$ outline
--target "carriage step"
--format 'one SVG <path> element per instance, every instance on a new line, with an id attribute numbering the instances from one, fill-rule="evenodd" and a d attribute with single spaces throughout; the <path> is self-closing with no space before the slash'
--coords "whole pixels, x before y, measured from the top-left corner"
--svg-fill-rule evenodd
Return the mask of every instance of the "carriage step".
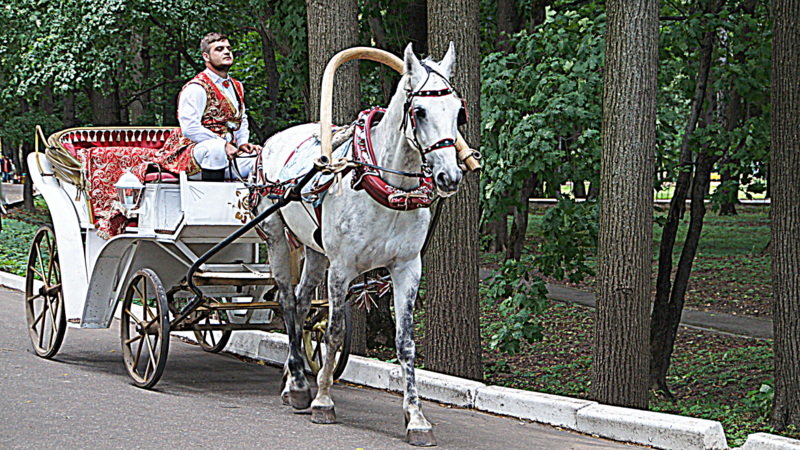
<path id="1" fill-rule="evenodd" d="M 259 264 L 238 263 L 234 264 L 206 264 L 203 268 L 204 270 L 196 272 L 193 277 L 195 284 L 202 286 L 217 285 L 272 285 L 276 284 L 272 274 L 269 264 Z"/>

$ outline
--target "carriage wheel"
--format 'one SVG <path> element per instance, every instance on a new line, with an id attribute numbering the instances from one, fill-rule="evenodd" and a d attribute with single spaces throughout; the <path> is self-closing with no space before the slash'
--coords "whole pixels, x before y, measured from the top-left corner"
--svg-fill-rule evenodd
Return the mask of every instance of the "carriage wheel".
<path id="1" fill-rule="evenodd" d="M 215 353 L 220 352 L 227 344 L 232 333 L 231 330 L 220 331 L 212 330 L 194 330 L 194 336 L 198 343 L 204 351 Z M 228 323 L 226 311 L 205 312 L 203 317 L 197 324 L 204 325 L 224 324 Z"/>
<path id="2" fill-rule="evenodd" d="M 27 324 L 33 348 L 37 355 L 44 358 L 52 358 L 58 351 L 63 341 L 66 328 L 66 321 L 59 260 L 53 229 L 48 226 L 42 226 L 34 236 L 29 255 L 26 277 L 26 286 L 25 291 Z M 40 282 L 42 286 L 36 286 L 36 282 Z"/>
<path id="3" fill-rule="evenodd" d="M 133 379 L 135 385 L 147 389 L 152 388 L 159 380 L 166 365 L 169 342 L 170 323 L 167 300 L 164 288 L 158 276 L 151 269 L 142 269 L 136 273 L 128 283 L 122 305 L 120 332 L 124 362 L 129 374 Z"/>
<path id="4" fill-rule="evenodd" d="M 312 308 L 306 322 L 303 333 L 303 343 L 304 349 L 309 366 L 314 375 L 318 374 L 325 359 L 325 352 L 321 344 L 325 341 L 325 335 L 328 319 L 328 307 Z M 340 377 L 346 367 L 350 352 L 352 329 L 352 318 L 351 307 L 349 302 L 344 305 L 345 331 L 342 346 L 337 355 L 336 365 L 333 372 L 334 381 Z"/>

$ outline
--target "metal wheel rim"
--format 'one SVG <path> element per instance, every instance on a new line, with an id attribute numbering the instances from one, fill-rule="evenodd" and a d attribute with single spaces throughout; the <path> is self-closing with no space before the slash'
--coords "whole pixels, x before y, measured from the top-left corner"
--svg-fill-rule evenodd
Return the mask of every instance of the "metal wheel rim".
<path id="1" fill-rule="evenodd" d="M 198 343 L 204 351 L 216 353 L 222 350 L 227 344 L 230 338 L 232 332 L 229 330 L 223 331 L 201 330 L 194 330 L 194 336 Z M 203 318 L 198 322 L 202 325 L 210 325 L 214 324 L 211 317 L 212 313 L 205 313 Z M 223 317 L 219 316 L 216 323 L 227 323 L 227 318 L 223 319 Z M 223 311 L 216 313 L 220 314 L 228 314 Z"/>
<path id="2" fill-rule="evenodd" d="M 27 327 L 31 340 L 32 347 L 37 355 L 44 358 L 51 358 L 57 353 L 62 343 L 66 329 L 66 320 L 64 308 L 63 291 L 61 280 L 60 265 L 54 232 L 50 227 L 46 226 L 39 229 L 34 237 L 29 254 L 26 276 L 25 302 Z M 35 287 L 35 281 L 40 281 L 44 284 L 40 288 Z"/>
<path id="3" fill-rule="evenodd" d="M 322 366 L 325 355 L 320 344 L 324 343 L 325 333 L 313 327 L 319 322 L 328 318 L 328 310 L 326 306 L 325 308 L 313 309 L 307 321 L 303 331 L 303 344 L 304 350 L 309 367 L 314 375 L 318 374 Z M 336 365 L 333 372 L 333 380 L 338 379 L 344 371 L 348 361 L 351 343 L 352 331 L 352 317 L 351 308 L 348 303 L 344 308 L 345 322 L 345 333 L 341 348 L 337 353 Z"/>
<path id="4" fill-rule="evenodd" d="M 169 319 L 166 295 L 162 284 L 156 274 L 151 269 L 144 269 L 137 272 L 128 283 L 123 301 L 120 325 L 120 333 L 124 363 L 129 374 L 137 386 L 150 389 L 159 381 L 165 367 L 169 345 Z M 137 309 L 134 300 L 140 300 L 141 312 Z"/>

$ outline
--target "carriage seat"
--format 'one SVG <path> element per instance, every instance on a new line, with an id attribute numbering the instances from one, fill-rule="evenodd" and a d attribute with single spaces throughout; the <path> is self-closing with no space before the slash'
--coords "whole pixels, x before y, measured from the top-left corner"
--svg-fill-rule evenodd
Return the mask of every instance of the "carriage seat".
<path id="1" fill-rule="evenodd" d="M 145 174 L 144 183 L 178 183 L 179 179 L 177 175 L 173 173 L 164 171 L 152 171 Z"/>

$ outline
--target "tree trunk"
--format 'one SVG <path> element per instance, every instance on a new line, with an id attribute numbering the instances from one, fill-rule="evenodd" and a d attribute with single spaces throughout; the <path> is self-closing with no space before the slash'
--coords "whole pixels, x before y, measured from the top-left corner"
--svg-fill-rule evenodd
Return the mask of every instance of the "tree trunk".
<path id="1" fill-rule="evenodd" d="M 495 40 L 496 51 L 508 52 L 512 50 L 508 40 L 509 37 L 517 32 L 521 29 L 523 16 L 518 11 L 516 0 L 498 0 L 496 3 L 497 7 L 496 14 L 496 22 L 497 32 Z"/>
<path id="2" fill-rule="evenodd" d="M 163 103 L 162 116 L 163 125 L 168 126 L 173 125 L 178 126 L 177 111 L 177 104 L 179 91 L 175 91 L 173 86 L 165 84 L 163 97 L 169 99 Z M 181 61 L 182 57 L 180 53 L 176 53 L 171 56 L 169 63 L 164 65 L 164 79 L 169 80 L 175 80 L 180 78 L 181 74 Z"/>
<path id="3" fill-rule="evenodd" d="M 149 53 L 149 26 L 145 26 L 143 31 L 134 33 L 132 37 L 132 45 L 136 52 L 132 61 L 132 66 L 128 72 L 139 88 L 144 88 L 144 85 L 150 78 L 151 61 Z M 148 109 L 150 105 L 150 92 L 146 92 L 129 104 L 129 122 L 132 124 L 137 124 L 149 118 Z"/>
<path id="4" fill-rule="evenodd" d="M 458 193 L 446 202 L 425 259 L 427 282 L 425 333 L 426 365 L 431 370 L 480 381 L 483 377 L 481 358 L 478 259 L 479 241 L 479 177 L 469 172 L 463 179 Z M 456 44 L 457 58 L 455 72 L 451 80 L 467 102 L 471 121 L 461 129 L 466 140 L 473 148 L 480 149 L 480 95 L 479 0 L 428 0 L 428 38 L 430 53 L 437 58 L 442 58 L 451 40 Z"/>
<path id="5" fill-rule="evenodd" d="M 771 212 L 772 228 L 772 248 L 774 303 L 775 398 L 770 424 L 778 430 L 785 430 L 789 425 L 800 426 L 800 319 L 800 262 L 800 204 L 797 200 L 796 187 L 797 175 L 800 171 L 800 2 L 789 0 L 772 0 L 773 24 L 771 148 L 772 176 L 773 187 Z"/>
<path id="6" fill-rule="evenodd" d="M 109 82 L 102 88 L 90 87 L 90 100 L 92 107 L 92 122 L 94 126 L 111 125 L 121 125 L 120 104 L 117 91 Z"/>
<path id="7" fill-rule="evenodd" d="M 487 235 L 491 237 L 490 247 L 490 251 L 495 252 L 505 252 L 509 245 L 507 217 L 507 214 L 503 214 L 501 218 L 485 222 L 483 226 L 482 235 Z"/>
<path id="8" fill-rule="evenodd" d="M 272 136 L 276 131 L 277 107 L 279 100 L 279 89 L 280 79 L 275 54 L 275 43 L 266 25 L 266 20 L 274 14 L 271 10 L 265 15 L 257 15 L 258 25 L 259 23 L 258 31 L 261 39 L 262 55 L 265 66 L 268 103 L 264 109 L 264 133 L 268 136 Z"/>
<path id="9" fill-rule="evenodd" d="M 358 45 L 358 1 L 307 0 L 308 48 L 310 87 L 310 121 L 319 121 L 320 89 L 325 67 L 330 59 L 341 50 Z M 349 123 L 355 119 L 360 107 L 360 89 L 357 63 L 351 62 L 337 70 L 334 82 L 332 119 L 335 124 Z M 366 315 L 363 310 L 353 308 L 353 331 L 351 353 L 364 355 L 366 351 Z"/>
<path id="10" fill-rule="evenodd" d="M 510 235 L 510 240 L 506 255 L 506 259 L 511 259 L 520 260 L 525 241 L 528 225 L 529 199 L 538 182 L 538 177 L 533 173 L 524 183 L 518 195 L 518 203 L 514 208 L 512 225 Z"/>
<path id="11" fill-rule="evenodd" d="M 602 129 L 603 139 L 600 198 L 597 305 L 593 352 L 591 397 L 601 403 L 646 409 L 648 402 L 647 377 L 647 340 L 652 248 L 652 177 L 655 170 L 657 65 L 658 61 L 658 24 L 659 2 L 655 0 L 608 0 L 607 7 L 606 57 Z"/>
<path id="12" fill-rule="evenodd" d="M 332 57 L 341 50 L 358 45 L 358 3 L 354 0 L 344 1 L 322 0 L 307 0 L 309 77 L 310 81 L 310 121 L 319 121 L 320 89 L 325 66 Z M 357 63 L 351 61 L 338 70 L 335 79 L 333 93 L 333 121 L 337 124 L 349 123 L 355 119 L 360 107 L 360 89 Z"/>
<path id="13" fill-rule="evenodd" d="M 62 101 L 63 105 L 63 126 L 68 129 L 77 125 L 76 115 L 75 100 L 75 95 L 73 91 L 68 91 L 64 96 Z"/>
<path id="14" fill-rule="evenodd" d="M 692 188 L 689 226 L 678 264 L 668 303 L 664 323 L 669 327 L 660 335 L 662 351 L 659 355 L 651 355 L 660 359 L 651 361 L 651 386 L 660 391 L 667 396 L 671 397 L 666 382 L 666 377 L 669 367 L 682 312 L 691 271 L 701 235 L 706 208 L 704 201 L 709 188 L 711 171 L 717 158 L 703 151 L 697 158 Z"/>
<path id="15" fill-rule="evenodd" d="M 671 304 L 672 298 L 671 292 L 672 256 L 680 220 L 685 209 L 685 200 L 692 181 L 692 152 L 690 146 L 690 138 L 696 127 L 706 96 L 707 83 L 711 64 L 715 30 L 709 30 L 704 33 L 699 51 L 699 66 L 690 116 L 682 140 L 680 160 L 678 168 L 679 172 L 668 214 L 661 236 L 655 299 L 650 320 L 650 388 L 669 394 L 666 384 L 664 361 L 669 359 L 672 351 L 672 345 L 668 336 L 675 325 L 669 319 L 675 315 L 668 312 L 676 306 Z M 719 11 L 719 0 L 710 0 L 707 11 L 714 13 Z"/>

